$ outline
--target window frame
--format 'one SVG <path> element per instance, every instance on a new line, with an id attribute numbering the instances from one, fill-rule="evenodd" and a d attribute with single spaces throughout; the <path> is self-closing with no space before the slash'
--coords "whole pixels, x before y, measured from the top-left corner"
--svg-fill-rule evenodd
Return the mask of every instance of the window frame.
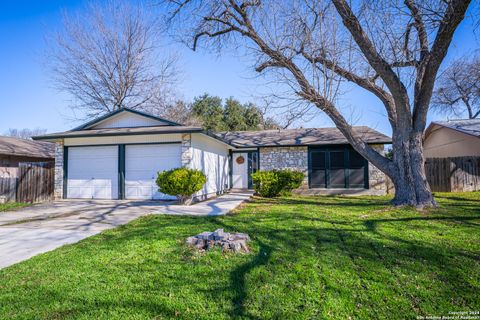
<path id="1" fill-rule="evenodd" d="M 359 186 L 351 187 L 350 184 L 350 169 L 359 169 L 357 168 L 351 168 L 350 163 L 350 152 L 357 152 L 349 145 L 331 145 L 327 146 L 323 145 L 324 146 L 308 146 L 308 184 L 310 189 L 369 189 L 369 174 L 368 169 L 369 163 L 364 157 L 360 155 L 364 160 L 364 183 L 363 187 L 357 187 Z M 331 175 L 330 152 L 334 152 L 343 151 L 344 153 L 344 164 L 343 169 L 345 177 L 344 180 L 345 182 L 344 187 L 331 187 Z M 325 183 L 324 187 L 317 187 L 319 186 L 312 187 L 312 180 L 311 182 L 313 168 L 312 161 L 312 154 L 316 152 L 325 152 Z"/>

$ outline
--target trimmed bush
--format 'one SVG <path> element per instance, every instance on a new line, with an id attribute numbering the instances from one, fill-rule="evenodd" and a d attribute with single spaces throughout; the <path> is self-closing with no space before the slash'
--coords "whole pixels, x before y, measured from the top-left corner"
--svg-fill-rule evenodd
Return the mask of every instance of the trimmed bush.
<path id="1" fill-rule="evenodd" d="M 256 172 L 251 175 L 256 193 L 263 197 L 271 198 L 272 197 L 276 197 L 282 194 L 287 194 L 300 186 L 304 178 L 304 174 L 302 172 L 288 169 L 282 170 L 274 170 L 268 171 L 260 170 Z"/>
<path id="2" fill-rule="evenodd" d="M 186 204 L 190 203 L 193 194 L 202 189 L 207 180 L 205 174 L 199 170 L 196 170 L 182 167 L 171 170 L 167 170 L 162 172 L 159 172 L 155 183 L 159 186 L 159 191 L 165 194 L 176 196 L 182 204 Z"/>
<path id="3" fill-rule="evenodd" d="M 256 193 L 263 197 L 269 198 L 278 196 L 282 190 L 282 185 L 281 185 L 278 173 L 275 171 L 267 171 L 259 170 L 251 175 Z"/>
<path id="4" fill-rule="evenodd" d="M 286 169 L 284 170 L 280 170 L 278 171 L 281 181 L 282 185 L 284 186 L 282 191 L 289 192 L 300 187 L 304 179 L 304 175 L 301 171 Z"/>

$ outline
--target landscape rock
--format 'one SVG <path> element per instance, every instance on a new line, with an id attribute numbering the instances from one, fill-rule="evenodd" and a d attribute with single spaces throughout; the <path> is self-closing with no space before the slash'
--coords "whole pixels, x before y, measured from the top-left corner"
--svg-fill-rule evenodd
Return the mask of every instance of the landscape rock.
<path id="1" fill-rule="evenodd" d="M 228 234 L 223 231 L 225 230 L 221 229 L 218 229 L 213 232 L 213 236 L 214 240 L 223 240 L 227 238 L 228 238 Z"/>
<path id="2" fill-rule="evenodd" d="M 195 247 L 198 251 L 203 251 L 212 249 L 219 246 L 222 250 L 224 252 L 230 251 L 235 253 L 240 252 L 251 252 L 246 243 L 251 240 L 250 239 L 249 235 L 244 233 L 230 233 L 226 232 L 222 229 L 218 229 L 213 232 L 203 232 L 197 235 L 186 238 L 186 244 Z"/>
<path id="3" fill-rule="evenodd" d="M 195 236 L 196 237 L 199 239 L 206 240 L 213 240 L 213 233 L 211 232 L 203 232 Z"/>
<path id="4" fill-rule="evenodd" d="M 249 241 L 250 239 L 249 235 L 244 233 L 235 233 L 233 236 L 235 240 L 242 240 Z"/>
<path id="5" fill-rule="evenodd" d="M 194 245 L 196 244 L 198 239 L 195 237 L 188 237 L 186 240 L 186 244 L 189 245 Z"/>

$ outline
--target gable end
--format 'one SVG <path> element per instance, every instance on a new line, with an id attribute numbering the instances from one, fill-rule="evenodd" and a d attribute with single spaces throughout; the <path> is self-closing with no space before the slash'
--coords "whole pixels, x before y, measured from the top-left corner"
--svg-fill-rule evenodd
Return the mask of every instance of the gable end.
<path id="1" fill-rule="evenodd" d="M 72 130 L 75 131 L 93 129 L 127 128 L 134 127 L 166 126 L 179 126 L 180 124 L 158 117 L 135 110 L 123 108 L 100 117 L 84 124 Z"/>

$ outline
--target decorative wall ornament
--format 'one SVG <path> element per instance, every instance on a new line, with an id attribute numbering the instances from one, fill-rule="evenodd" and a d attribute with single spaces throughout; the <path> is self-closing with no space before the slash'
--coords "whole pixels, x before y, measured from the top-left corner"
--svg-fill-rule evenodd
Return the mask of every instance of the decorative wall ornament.
<path id="1" fill-rule="evenodd" d="M 246 161 L 245 160 L 243 156 L 240 156 L 236 158 L 236 160 L 237 164 L 241 165 L 242 164 Z"/>

